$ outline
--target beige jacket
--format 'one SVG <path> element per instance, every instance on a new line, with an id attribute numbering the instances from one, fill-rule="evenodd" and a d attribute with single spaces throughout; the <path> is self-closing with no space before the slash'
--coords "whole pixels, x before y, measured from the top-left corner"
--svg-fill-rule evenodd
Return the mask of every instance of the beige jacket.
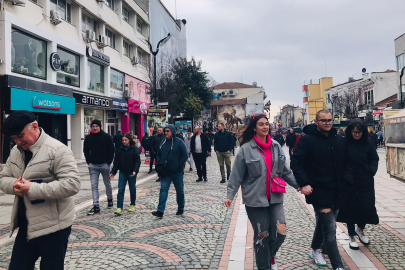
<path id="1" fill-rule="evenodd" d="M 25 152 L 16 146 L 12 149 L 9 157 L 0 174 L 0 188 L 4 193 L 16 195 L 14 191 L 13 185 L 17 179 L 21 176 L 27 180 L 43 180 L 41 184 L 32 181 L 28 194 L 24 196 L 24 201 L 26 208 L 26 215 L 28 222 L 28 240 L 52 233 L 68 227 L 72 225 L 75 218 L 75 206 L 73 197 L 80 189 L 80 179 L 77 165 L 74 157 L 71 151 L 67 146 L 55 139 L 49 136 L 42 130 L 41 134 L 36 143 L 29 148 L 33 155 L 31 160 L 25 169 L 24 157 Z M 18 205 L 19 201 L 18 196 L 15 196 L 11 219 L 11 235 L 18 226 Z M 31 201 L 43 199 L 45 202 L 32 205 Z"/>

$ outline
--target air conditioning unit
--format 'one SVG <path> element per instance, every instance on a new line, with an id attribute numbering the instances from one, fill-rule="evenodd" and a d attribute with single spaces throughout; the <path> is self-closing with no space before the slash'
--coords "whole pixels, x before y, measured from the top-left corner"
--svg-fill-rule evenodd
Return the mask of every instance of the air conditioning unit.
<path id="1" fill-rule="evenodd" d="M 139 62 L 137 57 L 132 57 L 131 60 L 132 65 L 137 65 Z"/>
<path id="2" fill-rule="evenodd" d="M 229 94 L 230 97 L 232 97 L 236 96 L 236 91 L 234 90 L 229 90 L 228 94 Z"/>
<path id="3" fill-rule="evenodd" d="M 98 42 L 98 46 L 101 47 L 111 46 L 111 41 L 109 37 L 104 35 L 99 35 Z"/>
<path id="4" fill-rule="evenodd" d="M 60 24 L 62 21 L 61 17 L 59 12 L 55 10 L 51 10 L 50 15 L 50 19 L 51 23 L 52 23 L 56 25 Z"/>
<path id="5" fill-rule="evenodd" d="M 228 96 L 228 91 L 222 91 L 221 94 L 222 98 L 224 96 Z"/>
<path id="6" fill-rule="evenodd" d="M 133 92 L 130 90 L 124 90 L 124 98 L 133 98 Z"/>
<path id="7" fill-rule="evenodd" d="M 90 30 L 86 30 L 86 41 L 89 42 L 96 41 L 96 33 L 94 31 Z"/>
<path id="8" fill-rule="evenodd" d="M 10 2 L 14 5 L 22 6 L 24 7 L 26 3 L 27 0 L 11 0 Z"/>

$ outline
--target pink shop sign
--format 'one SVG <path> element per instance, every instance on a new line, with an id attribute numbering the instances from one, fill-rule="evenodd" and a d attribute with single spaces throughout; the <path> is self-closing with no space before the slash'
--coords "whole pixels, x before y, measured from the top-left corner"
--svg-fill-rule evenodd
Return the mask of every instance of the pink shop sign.
<path id="1" fill-rule="evenodd" d="M 150 103 L 150 95 L 146 93 L 148 92 L 149 84 L 146 83 L 128 75 L 125 75 L 125 90 L 129 90 L 133 92 L 133 99 L 139 101 L 146 103 Z"/>
<path id="2" fill-rule="evenodd" d="M 147 112 L 150 107 L 149 103 L 146 103 L 144 102 L 131 99 L 128 99 L 128 111 L 131 113 L 143 114 L 147 114 Z"/>

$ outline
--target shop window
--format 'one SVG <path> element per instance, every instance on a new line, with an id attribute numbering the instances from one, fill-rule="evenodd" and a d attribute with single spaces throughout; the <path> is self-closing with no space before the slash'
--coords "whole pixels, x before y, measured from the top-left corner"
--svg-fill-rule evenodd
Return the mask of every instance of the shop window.
<path id="1" fill-rule="evenodd" d="M 47 48 L 46 50 L 47 43 L 39 39 L 33 37 L 13 28 L 12 33 L 11 60 L 12 72 L 18 73 L 39 78 L 46 79 L 46 68 Z"/>
<path id="2" fill-rule="evenodd" d="M 50 9 L 53 10 L 57 10 L 60 14 L 62 19 L 69 22 L 70 24 L 71 20 L 71 5 L 65 0 L 50 0 Z"/>
<path id="3" fill-rule="evenodd" d="M 58 48 L 58 52 L 60 56 L 61 60 L 61 67 L 60 71 L 57 72 L 57 82 L 60 83 L 78 87 L 80 86 L 80 69 L 79 71 L 80 63 L 80 57 L 77 55 L 68 52 L 62 49 Z"/>
<path id="4" fill-rule="evenodd" d="M 141 20 L 137 20 L 137 31 L 142 34 L 143 26 L 143 24 Z"/>
<path id="5" fill-rule="evenodd" d="M 96 20 L 95 20 L 89 16 L 88 15 L 82 14 L 82 32 L 86 32 L 86 30 L 91 30 L 97 33 L 96 28 L 97 30 L 97 24 Z"/>
<path id="6" fill-rule="evenodd" d="M 132 47 L 130 43 L 124 40 L 123 45 L 123 54 L 128 57 L 131 57 L 131 47 Z"/>
<path id="7" fill-rule="evenodd" d="M 87 89 L 93 91 L 101 93 L 104 93 L 104 66 L 96 64 L 90 61 L 88 61 L 88 70 L 87 83 L 88 81 Z"/>
<path id="8" fill-rule="evenodd" d="M 111 69 L 110 76 L 110 88 L 121 91 L 123 91 L 124 74 L 113 69 Z"/>
<path id="9" fill-rule="evenodd" d="M 111 47 L 115 49 L 115 33 L 112 31 L 106 28 L 105 33 L 105 35 L 109 37 L 111 42 L 110 45 Z"/>
<path id="10" fill-rule="evenodd" d="M 123 20 L 127 22 L 128 24 L 129 22 L 129 13 L 128 8 L 127 8 L 124 6 L 123 5 L 122 12 L 122 16 Z"/>

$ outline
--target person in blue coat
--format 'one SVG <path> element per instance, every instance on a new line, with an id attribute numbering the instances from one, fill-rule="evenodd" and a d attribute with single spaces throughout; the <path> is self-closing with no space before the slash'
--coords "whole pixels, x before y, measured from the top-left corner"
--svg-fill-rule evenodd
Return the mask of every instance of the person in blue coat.
<path id="1" fill-rule="evenodd" d="M 174 125 L 169 125 L 164 128 L 164 133 L 165 139 L 161 142 L 156 159 L 156 168 L 162 168 L 162 170 L 158 172 L 160 178 L 161 186 L 159 197 L 159 202 L 157 211 L 152 212 L 153 215 L 159 218 L 163 217 L 168 196 L 169 189 L 172 181 L 175 187 L 178 207 L 177 215 L 182 215 L 184 212 L 185 201 L 183 177 L 185 164 L 188 158 L 186 146 L 182 140 L 176 137 L 176 133 Z"/>

